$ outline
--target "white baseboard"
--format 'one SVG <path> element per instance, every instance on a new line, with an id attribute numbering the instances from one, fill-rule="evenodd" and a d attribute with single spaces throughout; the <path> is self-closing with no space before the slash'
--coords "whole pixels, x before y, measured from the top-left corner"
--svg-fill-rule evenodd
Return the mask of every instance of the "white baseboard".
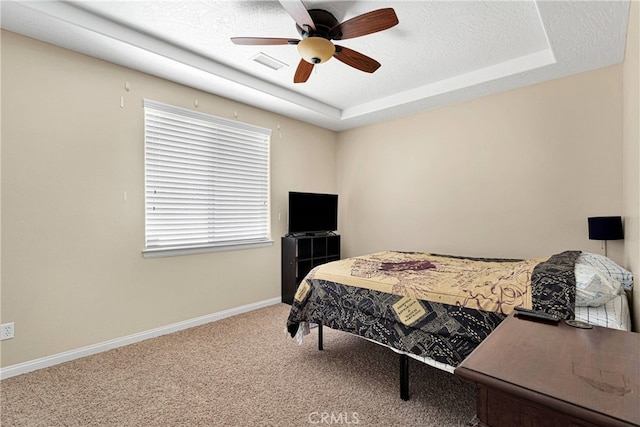
<path id="1" fill-rule="evenodd" d="M 13 365 L 0 369 L 0 379 L 8 378 L 22 374 L 56 365 L 62 363 L 142 341 L 148 339 L 216 321 L 232 316 L 276 304 L 281 302 L 281 297 L 274 298 L 234 308 L 176 323 L 92 345 Z"/>

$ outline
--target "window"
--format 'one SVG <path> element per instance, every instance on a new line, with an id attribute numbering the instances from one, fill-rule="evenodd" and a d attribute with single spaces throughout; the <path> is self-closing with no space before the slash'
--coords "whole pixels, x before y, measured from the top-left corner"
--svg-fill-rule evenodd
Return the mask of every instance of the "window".
<path id="1" fill-rule="evenodd" d="M 145 257 L 173 255 L 223 249 L 233 249 L 271 244 L 269 228 L 269 152 L 270 130 L 144 99 L 145 130 Z"/>

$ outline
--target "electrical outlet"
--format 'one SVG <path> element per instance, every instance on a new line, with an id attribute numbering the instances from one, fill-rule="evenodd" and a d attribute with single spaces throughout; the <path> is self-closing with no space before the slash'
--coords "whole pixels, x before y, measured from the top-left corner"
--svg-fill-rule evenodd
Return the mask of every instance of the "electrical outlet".
<path id="1" fill-rule="evenodd" d="M 14 323 L 12 322 L 10 323 L 2 324 L 0 327 L 0 340 L 11 339 L 9 338 L 14 338 Z"/>

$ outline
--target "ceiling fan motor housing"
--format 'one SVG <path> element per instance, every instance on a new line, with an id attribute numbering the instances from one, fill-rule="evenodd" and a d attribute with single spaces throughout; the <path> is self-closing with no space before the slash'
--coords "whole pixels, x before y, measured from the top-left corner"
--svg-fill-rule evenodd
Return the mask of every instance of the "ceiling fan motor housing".
<path id="1" fill-rule="evenodd" d="M 311 28 L 302 28 L 296 24 L 296 29 L 303 39 L 304 38 L 312 36 L 319 36 L 328 39 L 340 37 L 330 37 L 330 30 L 337 26 L 339 23 L 337 19 L 329 12 L 321 9 L 310 9 L 308 12 L 316 28 L 315 31 L 309 31 Z"/>

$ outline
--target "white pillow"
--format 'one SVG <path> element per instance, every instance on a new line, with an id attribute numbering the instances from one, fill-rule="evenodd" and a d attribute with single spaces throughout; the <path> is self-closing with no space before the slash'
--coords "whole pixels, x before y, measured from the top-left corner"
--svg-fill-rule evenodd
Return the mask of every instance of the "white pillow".
<path id="1" fill-rule="evenodd" d="M 602 305 L 608 302 L 619 294 L 623 292 L 621 284 L 617 281 L 609 277 L 597 268 L 589 265 L 576 263 L 575 267 L 576 285 L 576 306 L 580 306 L 584 307 L 589 306 L 594 307 Z"/>
<path id="2" fill-rule="evenodd" d="M 610 278 L 619 282 L 625 290 L 631 290 L 633 287 L 633 274 L 610 259 L 602 255 L 584 252 L 582 252 L 579 256 L 576 262 L 578 264 L 583 264 L 593 266 Z"/>

